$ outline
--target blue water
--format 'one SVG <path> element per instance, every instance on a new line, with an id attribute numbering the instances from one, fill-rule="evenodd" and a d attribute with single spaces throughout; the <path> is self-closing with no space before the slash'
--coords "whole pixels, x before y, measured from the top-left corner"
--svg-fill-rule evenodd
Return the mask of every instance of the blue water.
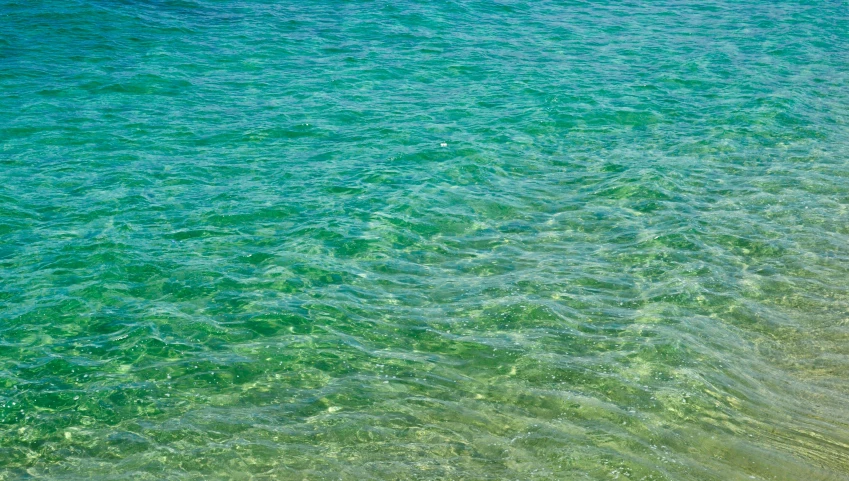
<path id="1" fill-rule="evenodd" d="M 0 480 L 34 479 L 497 480 L 849 480 L 849 3 L 842 1 L 483 2 L 58 1 L 0 0 Z"/>

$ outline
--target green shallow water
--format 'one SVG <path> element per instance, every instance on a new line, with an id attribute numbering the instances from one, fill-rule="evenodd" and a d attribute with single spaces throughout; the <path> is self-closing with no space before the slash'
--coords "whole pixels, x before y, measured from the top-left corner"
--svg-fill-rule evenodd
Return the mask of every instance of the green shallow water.
<path id="1" fill-rule="evenodd" d="M 0 5 L 0 479 L 561 480 L 848 480 L 849 463 L 849 5 L 845 1 L 575 2 L 479 2 L 43 1 L 1 0 Z"/>

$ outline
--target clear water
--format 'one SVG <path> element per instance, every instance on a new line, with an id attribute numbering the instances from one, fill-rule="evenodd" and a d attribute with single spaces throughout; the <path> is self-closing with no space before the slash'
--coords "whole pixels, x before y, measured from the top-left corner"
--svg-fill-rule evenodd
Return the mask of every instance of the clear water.
<path id="1" fill-rule="evenodd" d="M 48 1 L 0 0 L 0 479 L 561 480 L 848 480 L 849 466 L 849 7 L 846 1 L 474 2 Z"/>

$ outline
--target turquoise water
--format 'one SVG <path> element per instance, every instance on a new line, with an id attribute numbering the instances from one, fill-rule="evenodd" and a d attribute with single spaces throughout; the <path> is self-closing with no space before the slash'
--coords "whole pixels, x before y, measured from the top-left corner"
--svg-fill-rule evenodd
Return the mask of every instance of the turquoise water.
<path id="1" fill-rule="evenodd" d="M 476 2 L 46 1 L 0 0 L 0 479 L 535 480 L 849 480 L 849 5 L 845 1 L 573 2 Z"/>

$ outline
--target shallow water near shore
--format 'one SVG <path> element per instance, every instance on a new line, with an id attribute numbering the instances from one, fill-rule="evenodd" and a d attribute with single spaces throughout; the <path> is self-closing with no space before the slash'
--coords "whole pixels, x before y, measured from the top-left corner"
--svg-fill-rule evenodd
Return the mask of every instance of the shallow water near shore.
<path id="1" fill-rule="evenodd" d="M 849 15 L 847 2 L 437 2 L 91 1 L 0 1 L 0 479 L 587 480 L 849 480 Z"/>

